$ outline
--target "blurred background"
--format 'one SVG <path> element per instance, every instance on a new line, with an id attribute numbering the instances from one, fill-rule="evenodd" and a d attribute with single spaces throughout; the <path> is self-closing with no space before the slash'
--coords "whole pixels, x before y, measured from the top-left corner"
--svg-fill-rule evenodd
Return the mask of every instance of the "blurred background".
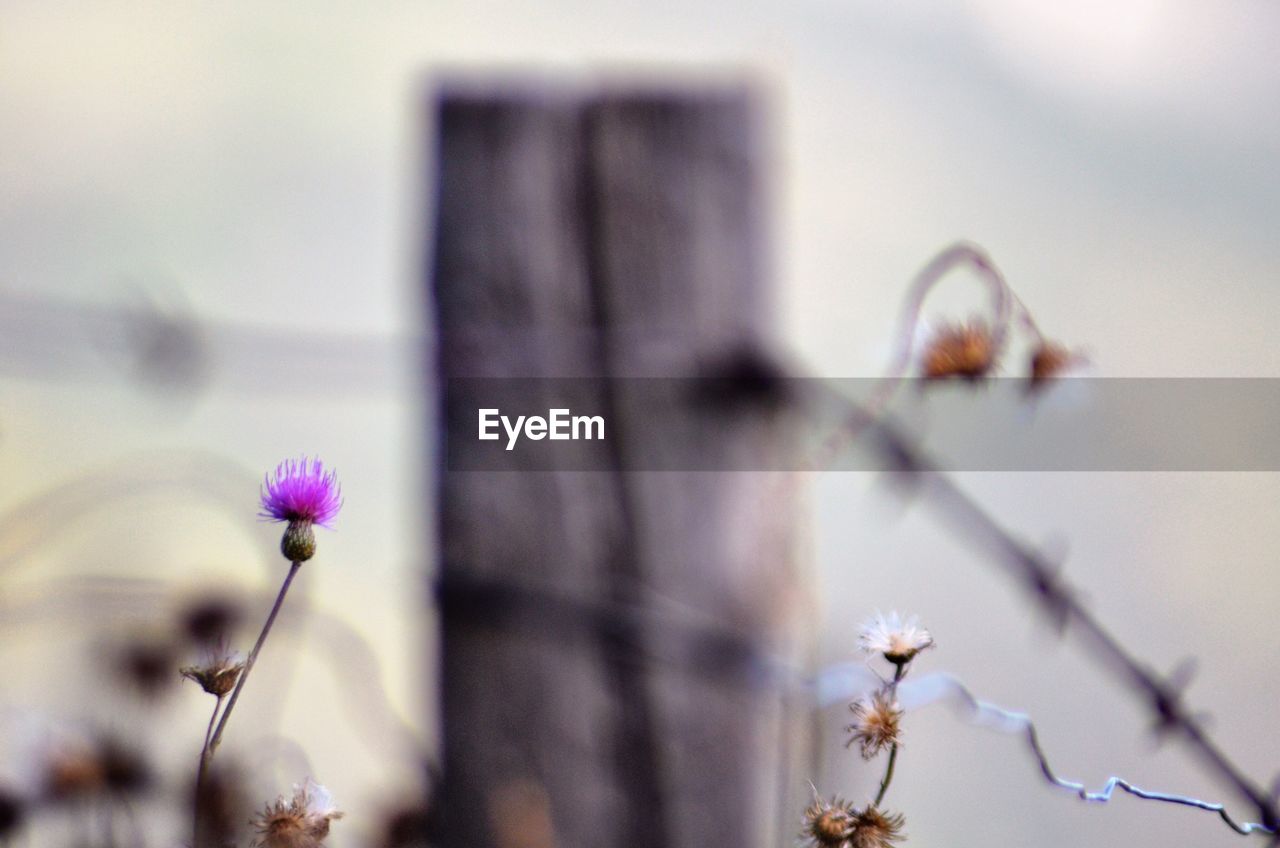
<path id="1" fill-rule="evenodd" d="M 770 94 L 772 238 L 781 346 L 818 376 L 874 376 L 885 366 L 906 281 L 941 246 L 962 237 L 985 246 L 1048 334 L 1086 348 L 1099 376 L 1280 377 L 1277 219 L 1280 215 L 1279 9 L 1265 2 L 877 3 L 855 0 L 779 3 L 462 2 L 286 5 L 58 4 L 10 1 L 0 11 L 0 686 L 0 773 L 21 782 L 24 751 L 57 727 L 108 726 L 139 709 L 113 675 L 110 646 L 144 636 L 188 598 L 214 586 L 256 603 L 249 631 L 283 575 L 277 529 L 254 521 L 259 477 L 286 456 L 317 453 L 340 473 L 347 506 L 308 567 L 229 732 L 227 747 L 254 765 L 264 801 L 311 773 L 348 812 L 329 844 L 366 845 L 381 814 L 417 777 L 407 751 L 429 749 L 434 733 L 431 621 L 423 590 L 432 524 L 422 348 L 427 332 L 421 266 L 427 237 L 427 98 L 433 73 L 463 69 L 708 78 L 748 73 Z M 1123 639 L 1165 669 L 1192 654 L 1202 660 L 1190 700 L 1211 710 L 1222 745 L 1263 783 L 1279 768 L 1275 549 L 1280 545 L 1275 474 L 1021 474 L 962 474 L 963 483 L 1013 529 L 1063 554 L 1066 571 Z M 858 624 L 877 609 L 919 613 L 940 646 L 921 662 L 957 673 L 981 696 L 1032 714 L 1056 769 L 1093 787 L 1118 773 L 1143 786 L 1237 803 L 1176 745 L 1156 747 L 1145 714 L 1047 626 L 999 576 L 868 473 L 820 476 L 808 496 L 818 655 L 826 662 L 851 658 Z M 1044 784 L 1021 746 L 930 708 L 912 716 L 890 801 L 907 814 L 911 844 L 1164 845 L 1237 839 L 1213 815 L 1130 800 L 1090 808 Z M 150 741 L 175 775 L 193 765 L 209 704 L 203 692 L 176 687 L 144 708 L 166 735 Z M 880 775 L 842 747 L 840 711 L 813 779 L 823 791 L 862 797 Z M 983 303 L 960 277 L 925 312 L 963 318 Z"/>

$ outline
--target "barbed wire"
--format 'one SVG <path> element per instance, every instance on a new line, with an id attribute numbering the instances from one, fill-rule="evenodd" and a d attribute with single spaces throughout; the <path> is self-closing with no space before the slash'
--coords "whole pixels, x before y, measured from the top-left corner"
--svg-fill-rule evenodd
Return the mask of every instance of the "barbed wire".
<path id="1" fill-rule="evenodd" d="M 1015 537 L 934 462 L 899 432 L 884 414 L 872 414 L 848 399 L 852 420 L 863 420 L 862 434 L 905 484 L 918 494 L 955 533 L 1000 565 L 1032 595 L 1044 615 L 1062 632 L 1072 626 L 1081 633 L 1091 656 L 1137 694 L 1152 712 L 1158 730 L 1181 735 L 1205 766 L 1256 808 L 1260 822 L 1255 828 L 1275 834 L 1270 845 L 1280 845 L 1280 812 L 1275 795 L 1264 790 L 1212 739 L 1198 717 L 1185 707 L 1182 691 L 1190 680 L 1186 665 L 1167 677 L 1160 676 L 1124 646 L 1081 601 L 1076 591 L 1065 582 L 1057 565 Z"/>

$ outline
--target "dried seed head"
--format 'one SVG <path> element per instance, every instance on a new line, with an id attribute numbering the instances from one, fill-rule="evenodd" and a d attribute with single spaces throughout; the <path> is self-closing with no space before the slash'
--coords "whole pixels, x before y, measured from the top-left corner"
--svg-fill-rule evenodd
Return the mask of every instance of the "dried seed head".
<path id="1" fill-rule="evenodd" d="M 894 611 L 887 616 L 880 613 L 864 624 L 859 635 L 859 648 L 869 655 L 879 654 L 894 665 L 902 665 L 912 660 L 920 652 L 935 644 L 929 631 L 919 626 L 917 616 L 912 616 L 904 620 Z"/>
<path id="2" fill-rule="evenodd" d="M 198 645 L 213 645 L 228 637 L 239 624 L 243 616 L 243 611 L 236 601 L 227 597 L 213 597 L 199 600 L 183 609 L 179 617 L 181 628 L 188 639 Z"/>
<path id="3" fill-rule="evenodd" d="M 903 712 L 889 693 L 882 691 L 874 694 L 871 699 L 857 702 L 849 705 L 854 717 L 854 723 L 846 726 L 845 731 L 852 734 L 845 747 L 849 747 L 855 743 L 860 744 L 862 758 L 870 760 L 883 749 L 900 742 L 900 722 Z"/>
<path id="4" fill-rule="evenodd" d="M 945 326 L 940 328 L 928 343 L 923 354 L 922 367 L 923 376 L 929 380 L 960 378 L 974 381 L 986 376 L 992 369 L 995 363 L 996 349 L 993 332 L 982 322 L 973 322 L 966 325 Z"/>
<path id="5" fill-rule="evenodd" d="M 1034 391 L 1040 389 L 1053 380 L 1059 377 L 1066 371 L 1081 363 L 1082 358 L 1062 345 L 1054 342 L 1043 341 L 1034 349 L 1030 361 L 1029 372 L 1030 389 Z"/>
<path id="6" fill-rule="evenodd" d="M 847 841 L 852 834 L 856 823 L 856 814 L 852 805 L 836 796 L 829 802 L 818 796 L 815 789 L 815 800 L 804 812 L 802 837 L 807 837 L 809 845 L 815 848 L 847 848 Z"/>
<path id="7" fill-rule="evenodd" d="M 31 748 L 22 752 L 23 795 L 33 812 L 40 807 L 82 803 L 107 796 L 121 800 L 146 791 L 153 786 L 155 775 L 141 748 L 109 732 L 76 725 L 49 723 Z"/>
<path id="8" fill-rule="evenodd" d="M 220 643 L 209 650 L 205 663 L 198 666 L 190 666 L 180 669 L 181 676 L 198 683 L 205 692 L 220 698 L 230 693 L 244 667 L 227 649 L 224 643 Z"/>
<path id="9" fill-rule="evenodd" d="M 256 848 L 320 848 L 329 833 L 331 821 L 344 816 L 333 806 L 329 792 L 322 786 L 308 778 L 303 784 L 295 785 L 292 797 L 287 803 L 283 796 L 270 804 L 250 822 L 259 835 L 253 843 Z"/>
<path id="10" fill-rule="evenodd" d="M 137 639 L 124 645 L 117 651 L 114 664 L 119 677 L 129 688 L 146 698 L 154 699 L 163 695 L 172 683 L 172 670 L 176 660 L 176 652 L 173 646 L 162 641 L 153 639 Z"/>
<path id="11" fill-rule="evenodd" d="M 45 797 L 54 802 L 70 801 L 87 797 L 97 793 L 106 784 L 105 765 L 91 745 L 65 745 L 52 753 L 44 766 L 43 784 Z"/>
<path id="12" fill-rule="evenodd" d="M 380 840 L 376 844 L 381 848 L 410 848 L 414 846 L 426 846 L 431 844 L 430 838 L 432 823 L 429 810 L 407 806 L 391 812 L 385 816 L 382 824 Z"/>
<path id="13" fill-rule="evenodd" d="M 906 820 L 902 814 L 890 814 L 882 812 L 873 805 L 869 805 L 866 809 L 856 814 L 855 821 L 849 840 L 849 848 L 894 848 L 895 843 L 905 840 L 905 835 L 902 830 Z"/>
<path id="14" fill-rule="evenodd" d="M 104 785 L 108 791 L 118 796 L 144 791 L 151 786 L 154 776 L 150 766 L 139 750 L 127 745 L 119 739 L 104 737 L 98 741 L 97 755 L 101 763 Z"/>
<path id="15" fill-rule="evenodd" d="M 25 812 L 23 799 L 6 789 L 0 788 L 0 840 L 13 836 L 23 824 Z"/>

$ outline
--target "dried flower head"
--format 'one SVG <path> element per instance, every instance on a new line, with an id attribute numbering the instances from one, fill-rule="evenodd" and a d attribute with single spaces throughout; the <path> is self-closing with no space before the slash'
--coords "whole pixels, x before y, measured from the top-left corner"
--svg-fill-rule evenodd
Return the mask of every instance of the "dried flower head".
<path id="1" fill-rule="evenodd" d="M 1081 357 L 1060 344 L 1044 340 L 1032 351 L 1029 376 L 1030 389 L 1034 391 L 1041 388 L 1081 362 Z"/>
<path id="2" fill-rule="evenodd" d="M 931 380 L 954 378 L 977 380 L 987 375 L 995 365 L 996 347 L 993 332 L 982 322 L 972 322 L 966 325 L 943 326 L 934 335 L 925 348 L 922 360 L 922 371 L 925 378 Z"/>
<path id="3" fill-rule="evenodd" d="M 321 460 L 311 460 L 304 456 L 297 460 L 287 460 L 277 466 L 274 477 L 267 475 L 261 494 L 261 517 L 268 520 L 289 522 L 281 543 L 282 552 L 287 559 L 296 562 L 306 561 L 314 555 L 316 546 L 312 525 L 329 527 L 342 506 L 341 492 L 334 471 L 324 472 Z"/>
<path id="4" fill-rule="evenodd" d="M 14 836 L 23 824 L 26 812 L 24 800 L 16 794 L 0 786 L 0 840 Z"/>
<path id="5" fill-rule="evenodd" d="M 151 638 L 138 638 L 126 642 L 117 649 L 114 664 L 119 680 L 139 694 L 147 698 L 157 698 L 164 694 L 173 681 L 172 670 L 176 661 L 175 648 L 163 640 Z"/>
<path id="6" fill-rule="evenodd" d="M 44 795 L 48 800 L 56 802 L 76 800 L 95 794 L 105 786 L 105 765 L 90 743 L 77 743 L 64 744 L 52 751 L 44 767 L 43 783 Z"/>
<path id="7" fill-rule="evenodd" d="M 250 822 L 259 834 L 253 843 L 256 848 L 319 848 L 329 833 L 331 821 L 344 816 L 333 806 L 330 792 L 308 777 L 303 784 L 294 786 L 292 798 L 286 802 L 283 795 L 269 805 Z"/>
<path id="8" fill-rule="evenodd" d="M 870 699 L 849 704 L 855 721 L 844 730 L 852 734 L 845 747 L 849 747 L 856 742 L 860 745 L 862 758 L 870 760 L 883 749 L 900 742 L 900 724 L 903 712 L 890 693 L 881 691 L 873 694 Z"/>
<path id="9" fill-rule="evenodd" d="M 105 786 L 109 793 L 119 797 L 133 793 L 144 792 L 152 786 L 156 778 L 154 770 L 137 746 L 130 745 L 119 739 L 106 735 L 98 740 L 98 756 L 102 765 Z"/>
<path id="10" fill-rule="evenodd" d="M 901 665 L 911 661 L 919 652 L 933 646 L 934 641 L 929 631 L 919 626 L 917 616 L 911 616 L 904 621 L 895 611 L 886 616 L 879 613 L 864 625 L 859 636 L 859 645 L 862 651 L 870 655 L 879 654 L 894 665 Z"/>
<path id="11" fill-rule="evenodd" d="M 228 637 L 239 625 L 244 615 L 244 610 L 238 600 L 229 596 L 215 595 L 202 598 L 189 604 L 181 610 L 178 620 L 184 635 L 190 641 L 203 646 L 214 645 L 220 640 Z"/>
<path id="12" fill-rule="evenodd" d="M 375 844 L 380 848 L 407 848 L 430 845 L 433 824 L 430 811 L 419 806 L 404 806 L 385 814 L 382 821 L 380 838 Z"/>
<path id="13" fill-rule="evenodd" d="M 102 792 L 125 795 L 144 790 L 153 782 L 152 770 L 139 751 L 110 736 L 103 735 L 95 738 L 68 738 L 49 750 L 42 766 L 43 797 L 52 802 L 78 801 Z"/>
<path id="14" fill-rule="evenodd" d="M 237 656 L 228 650 L 225 644 L 221 642 L 207 651 L 205 662 L 201 665 L 184 667 L 180 671 L 181 676 L 199 684 L 204 691 L 219 698 L 228 694 L 235 685 L 244 665 Z"/>
<path id="15" fill-rule="evenodd" d="M 902 814 L 891 814 L 882 812 L 873 805 L 856 814 L 855 821 L 848 843 L 851 848 L 894 848 L 895 843 L 905 840 L 905 835 L 902 830 L 906 820 Z"/>
<path id="16" fill-rule="evenodd" d="M 813 803 L 804 812 L 802 837 L 807 837 L 807 844 L 815 848 L 847 848 L 848 841 L 854 830 L 857 815 L 852 804 L 837 797 L 827 801 L 818 796 L 815 788 Z"/>

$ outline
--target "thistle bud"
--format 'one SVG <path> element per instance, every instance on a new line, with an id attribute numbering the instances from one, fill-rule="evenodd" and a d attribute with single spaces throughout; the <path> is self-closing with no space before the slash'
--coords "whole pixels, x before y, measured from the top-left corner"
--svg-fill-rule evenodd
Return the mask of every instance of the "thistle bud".
<path id="1" fill-rule="evenodd" d="M 316 550 L 316 542 L 312 524 L 308 521 L 292 521 L 288 525 L 281 541 L 281 551 L 285 558 L 293 562 L 303 562 L 312 558 Z"/>
<path id="2" fill-rule="evenodd" d="M 298 460 L 287 460 L 277 467 L 274 477 L 267 475 L 261 494 L 262 510 L 259 515 L 264 519 L 288 523 L 281 545 L 282 554 L 292 562 L 304 562 L 315 554 L 314 523 L 328 528 L 342 506 L 341 493 L 334 471 L 325 472 L 321 462 L 303 457 Z"/>

